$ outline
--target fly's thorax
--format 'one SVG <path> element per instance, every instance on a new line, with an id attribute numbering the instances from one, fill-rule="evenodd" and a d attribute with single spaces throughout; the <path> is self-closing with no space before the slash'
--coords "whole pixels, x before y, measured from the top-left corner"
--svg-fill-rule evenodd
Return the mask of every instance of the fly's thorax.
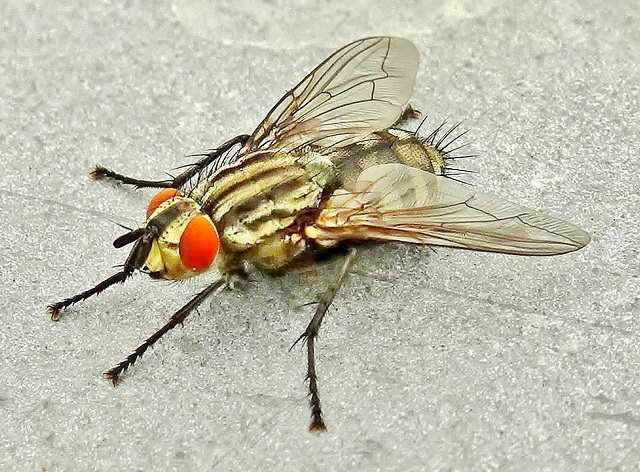
<path id="1" fill-rule="evenodd" d="M 227 253 L 243 253 L 247 260 L 263 267 L 270 268 L 285 264 L 304 248 L 303 242 L 295 235 L 297 222 L 301 215 L 318 207 L 325 189 L 335 181 L 335 167 L 325 154 L 306 148 L 293 152 L 259 152 L 247 156 L 232 166 L 221 169 L 204 185 L 194 191 L 191 196 L 199 201 L 202 211 L 209 215 L 219 231 L 221 244 Z"/>
<path id="2" fill-rule="evenodd" d="M 259 243 L 250 248 L 245 254 L 245 258 L 263 269 L 271 271 L 276 271 L 285 267 L 306 249 L 307 245 L 306 240 L 299 231 L 293 231 L 286 229 L 274 233 L 264 239 Z"/>
<path id="3" fill-rule="evenodd" d="M 147 227 L 158 235 L 152 242 L 151 249 L 144 264 L 144 268 L 154 278 L 160 278 L 174 280 L 181 280 L 198 274 L 210 268 L 216 259 L 215 267 L 220 265 L 220 257 L 216 257 L 218 252 L 218 237 L 216 228 L 208 215 L 203 214 L 197 202 L 190 198 L 177 195 L 169 198 L 158 206 L 151 214 L 147 221 Z"/>
<path id="4" fill-rule="evenodd" d="M 337 168 L 343 188 L 352 189 L 355 182 L 362 171 L 375 165 L 400 163 L 442 176 L 445 172 L 445 162 L 443 154 L 434 146 L 428 144 L 421 138 L 412 132 L 396 129 L 389 129 L 383 131 L 375 132 L 358 142 L 343 148 L 338 148 L 329 155 Z"/>

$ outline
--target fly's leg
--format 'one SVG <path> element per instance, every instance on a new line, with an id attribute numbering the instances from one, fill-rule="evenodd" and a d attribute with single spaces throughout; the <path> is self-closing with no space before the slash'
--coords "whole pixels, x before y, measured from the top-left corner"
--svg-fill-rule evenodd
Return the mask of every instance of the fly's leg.
<path id="1" fill-rule="evenodd" d="M 137 188 L 174 188 L 174 180 L 166 180 L 160 181 L 144 180 L 128 177 L 106 168 L 98 165 L 96 165 L 89 174 L 94 179 L 99 180 L 107 178 L 112 179 L 121 183 L 131 185 Z"/>
<path id="2" fill-rule="evenodd" d="M 84 300 L 103 291 L 108 287 L 115 284 L 124 282 L 133 272 L 133 268 L 130 270 L 123 270 L 105 280 L 94 287 L 79 294 L 48 306 L 47 309 L 51 317 L 51 321 L 58 321 L 60 317 L 60 311 L 65 308 L 80 301 Z"/>
<path id="3" fill-rule="evenodd" d="M 223 286 L 228 282 L 227 278 L 221 278 L 199 293 L 183 307 L 171 316 L 170 320 L 160 329 L 145 341 L 138 347 L 128 357 L 113 368 L 106 371 L 103 375 L 113 386 L 117 386 L 120 381 L 120 375 L 136 362 L 141 356 L 165 334 L 179 324 L 182 324 L 185 318 L 206 299 L 209 295 Z"/>
<path id="4" fill-rule="evenodd" d="M 136 242 L 121 271 L 101 282 L 94 287 L 79 294 L 48 306 L 48 311 L 53 321 L 58 321 L 60 316 L 60 310 L 100 293 L 110 286 L 118 283 L 122 283 L 133 274 L 134 270 L 141 268 L 149 253 L 153 241 L 157 236 L 157 232 L 151 231 L 142 233 L 138 230 L 134 230 L 126 235 L 117 239 L 115 244 L 121 241 L 123 245 L 133 242 L 133 239 L 129 240 L 128 238 L 136 238 Z"/>
<path id="5" fill-rule="evenodd" d="M 416 119 L 421 116 L 421 112 L 413 107 L 408 103 L 404 109 L 403 109 L 401 114 L 397 121 L 392 125 L 392 129 L 398 127 L 404 124 L 408 121 L 412 119 Z"/>
<path id="6" fill-rule="evenodd" d="M 309 426 L 309 431 L 326 431 L 327 429 L 323 419 L 318 390 L 315 357 L 315 340 L 317 337 L 324 317 L 335 296 L 345 280 L 353 261 L 356 251 L 354 248 L 350 248 L 349 252 L 334 284 L 329 287 L 322 295 L 318 303 L 316 311 L 311 321 L 302 335 L 293 344 L 292 348 L 300 341 L 307 344 L 307 378 L 309 382 L 309 392 L 311 412 L 311 422 Z"/>
<path id="7" fill-rule="evenodd" d="M 150 180 L 144 180 L 128 177 L 101 166 L 96 166 L 89 175 L 95 179 L 109 178 L 124 184 L 132 185 L 138 188 L 148 187 L 157 188 L 179 188 L 187 182 L 199 172 L 221 157 L 234 146 L 240 144 L 242 147 L 249 137 L 248 135 L 239 135 L 226 142 L 219 147 L 203 155 L 201 159 L 194 164 L 188 166 L 186 170 L 171 180 L 154 181 Z"/>

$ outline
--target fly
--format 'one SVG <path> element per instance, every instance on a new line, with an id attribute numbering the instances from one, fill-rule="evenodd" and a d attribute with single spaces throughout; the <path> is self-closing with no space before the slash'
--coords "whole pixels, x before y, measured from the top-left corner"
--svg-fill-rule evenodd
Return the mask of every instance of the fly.
<path id="1" fill-rule="evenodd" d="M 89 290 L 47 307 L 53 319 L 58 319 L 61 310 L 125 280 L 137 269 L 150 274 L 152 278 L 180 280 L 214 269 L 221 276 L 170 317 L 169 321 L 119 364 L 103 374 L 115 387 L 123 373 L 170 329 L 183 322 L 187 315 L 234 275 L 242 274 L 247 263 L 270 272 L 285 269 L 307 251 L 328 250 L 342 243 L 351 246 L 334 284 L 321 295 L 313 318 L 298 340 L 306 344 L 312 432 L 326 430 L 320 403 L 315 363 L 315 342 L 325 314 L 348 273 L 355 253 L 355 243 L 367 241 L 390 241 L 526 255 L 556 255 L 578 250 L 590 242 L 590 235 L 574 225 L 490 195 L 475 192 L 445 175 L 452 144 L 460 135 L 448 139 L 453 129 L 438 138 L 436 132 L 425 138 L 396 127 L 413 110 L 407 105 L 412 92 L 419 61 L 417 48 L 407 40 L 391 37 L 364 38 L 342 47 L 320 64 L 274 106 L 253 134 L 237 136 L 203 156 L 170 181 L 148 181 L 126 177 L 99 166 L 91 173 L 94 178 L 108 177 L 133 186 L 165 188 L 150 201 L 145 225 L 114 240 L 116 249 L 132 243 L 133 247 L 121 270 Z"/>

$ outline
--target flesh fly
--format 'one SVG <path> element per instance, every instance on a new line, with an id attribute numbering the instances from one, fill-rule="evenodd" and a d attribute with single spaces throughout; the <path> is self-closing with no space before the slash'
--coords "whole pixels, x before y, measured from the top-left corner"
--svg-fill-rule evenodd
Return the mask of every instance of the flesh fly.
<path id="1" fill-rule="evenodd" d="M 315 340 L 326 312 L 349 271 L 358 241 L 391 241 L 525 255 L 556 255 L 578 250 L 590 242 L 589 234 L 572 224 L 487 194 L 477 193 L 446 176 L 449 147 L 460 135 L 447 139 L 454 129 L 437 138 L 438 130 L 425 138 L 397 127 L 413 110 L 408 106 L 419 62 L 418 50 L 407 40 L 390 37 L 370 37 L 345 45 L 320 64 L 274 106 L 252 134 L 237 136 L 208 153 L 171 181 L 148 181 L 126 177 L 99 166 L 91 173 L 94 178 L 108 177 L 138 187 L 164 188 L 149 204 L 145 225 L 114 240 L 116 249 L 132 243 L 133 247 L 121 270 L 89 290 L 49 306 L 52 319 L 57 319 L 62 309 L 102 291 L 140 270 L 157 279 L 181 280 L 214 269 L 220 278 L 193 298 L 160 329 L 118 365 L 103 374 L 116 386 L 123 372 L 168 331 L 182 322 L 206 297 L 228 283 L 232 276 L 244 273 L 247 263 L 268 271 L 284 270 L 305 252 L 328 250 L 346 242 L 351 247 L 335 283 L 322 294 L 311 322 L 297 341 L 306 342 L 311 416 L 310 430 L 325 430 L 318 390 L 315 362 Z"/>

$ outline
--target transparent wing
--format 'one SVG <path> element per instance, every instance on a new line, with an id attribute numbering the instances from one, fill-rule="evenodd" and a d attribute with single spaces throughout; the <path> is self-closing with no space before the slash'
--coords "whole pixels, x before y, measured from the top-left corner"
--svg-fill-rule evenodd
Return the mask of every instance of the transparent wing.
<path id="1" fill-rule="evenodd" d="M 372 37 L 359 40 L 345 46 L 335 52 L 309 74 L 277 103 L 254 132 L 241 152 L 242 156 L 260 150 L 289 150 L 305 144 L 315 144 L 323 147 L 348 145 L 374 131 L 390 127 L 398 120 L 412 93 L 419 60 L 419 53 L 412 43 L 404 39 L 391 37 Z"/>
<path id="2" fill-rule="evenodd" d="M 590 235 L 578 227 L 564 221 L 487 194 L 475 193 L 465 186 L 446 178 L 400 164 L 386 164 L 368 168 L 359 175 L 354 193 L 338 190 L 331 196 L 316 222 L 319 243 L 331 244 L 340 240 L 387 240 L 525 255 L 553 255 L 574 251 L 589 243 Z"/>

